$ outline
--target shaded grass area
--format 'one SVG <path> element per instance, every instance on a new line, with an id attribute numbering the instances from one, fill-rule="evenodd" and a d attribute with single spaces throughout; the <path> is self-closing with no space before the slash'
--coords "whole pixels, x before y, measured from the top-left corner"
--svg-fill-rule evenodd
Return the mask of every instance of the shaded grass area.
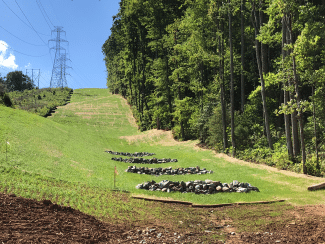
<path id="1" fill-rule="evenodd" d="M 144 194 L 162 197 L 171 197 L 178 200 L 202 204 L 211 204 L 274 200 L 283 199 L 295 204 L 322 203 L 325 191 L 307 192 L 307 186 L 321 182 L 322 179 L 287 176 L 279 173 L 232 163 L 216 157 L 214 153 L 194 147 L 195 142 L 191 141 L 179 143 L 175 142 L 168 142 L 168 137 L 164 134 L 155 134 L 151 136 L 148 132 L 140 133 L 132 122 L 131 112 L 125 101 L 119 96 L 109 94 L 108 90 L 98 89 L 75 90 L 70 103 L 63 107 L 59 107 L 53 116 L 44 118 L 22 111 L 0 106 L 0 162 L 3 167 L 14 167 L 18 170 L 23 170 L 77 185 L 82 183 L 90 189 L 112 189 L 114 184 L 113 179 L 114 166 L 116 166 L 119 173 L 116 179 L 116 185 L 119 189 L 129 191 L 136 194 Z M 185 181 L 207 179 L 228 182 L 235 180 L 242 182 L 248 182 L 259 188 L 261 192 L 251 192 L 247 194 L 237 193 L 220 193 L 212 195 L 200 195 L 192 194 L 153 192 L 135 189 L 136 184 L 152 180 L 158 182 L 162 180 Z M 214 172 L 213 174 L 203 175 L 151 176 L 123 172 L 129 164 L 109 160 L 113 156 L 104 152 L 106 150 L 129 152 L 137 152 L 144 151 L 156 153 L 155 158 L 176 158 L 180 162 L 154 165 L 140 165 L 148 167 L 194 167 L 198 165 Z M 129 140 L 124 136 L 134 136 L 136 140 Z M 11 145 L 6 144 L 7 140 Z M 56 190 L 60 191 L 60 187 Z"/>

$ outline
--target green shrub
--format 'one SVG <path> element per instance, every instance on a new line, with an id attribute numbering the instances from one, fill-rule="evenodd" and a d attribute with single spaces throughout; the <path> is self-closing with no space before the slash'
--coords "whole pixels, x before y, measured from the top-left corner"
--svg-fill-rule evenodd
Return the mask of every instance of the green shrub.
<path id="1" fill-rule="evenodd" d="M 206 141 L 207 145 L 213 147 L 218 151 L 222 151 L 223 149 L 223 137 L 222 118 L 222 110 L 220 104 L 216 106 L 216 107 L 213 111 L 213 113 L 208 122 L 208 135 Z M 227 116 L 227 121 L 229 121 L 229 116 Z"/>
<path id="2" fill-rule="evenodd" d="M 284 151 L 274 151 L 272 155 L 272 161 L 276 166 L 277 168 L 285 170 L 291 168 L 293 164 L 293 163 L 289 158 L 288 154 L 286 150 L 282 150 Z"/>
<path id="3" fill-rule="evenodd" d="M 177 125 L 173 127 L 172 132 L 174 138 L 177 139 L 181 139 L 181 126 L 179 125 Z"/>
<path id="4" fill-rule="evenodd" d="M 10 97 L 7 93 L 5 93 L 2 98 L 3 104 L 8 107 L 11 107 L 13 104 Z"/>
<path id="5" fill-rule="evenodd" d="M 152 126 L 153 128 L 162 129 L 166 129 L 168 130 L 172 128 L 172 119 L 170 114 L 168 110 L 168 106 L 166 105 L 162 105 L 153 111 L 153 116 L 154 120 L 152 122 Z"/>
<path id="6" fill-rule="evenodd" d="M 316 155 L 314 155 L 312 156 L 307 158 L 306 163 L 307 174 L 309 175 L 320 176 L 321 174 L 321 172 L 320 163 L 318 162 L 317 161 Z"/>
<path id="7" fill-rule="evenodd" d="M 197 120 L 197 124 L 196 128 L 197 132 L 196 132 L 201 143 L 206 143 L 208 142 L 209 132 L 209 127 L 214 125 L 216 124 L 210 124 L 209 121 L 214 113 L 214 108 L 216 107 L 216 103 L 210 102 L 206 105 L 205 105 L 201 111 L 199 118 Z"/>
<path id="8" fill-rule="evenodd" d="M 181 100 L 175 100 L 175 109 L 174 114 L 173 112 L 174 118 L 175 126 L 179 126 L 181 129 L 181 125 L 182 125 L 184 134 L 181 130 L 182 129 L 178 130 L 179 129 L 174 130 L 175 135 L 180 139 L 185 140 L 191 139 L 194 137 L 193 132 L 195 131 L 193 127 L 194 122 L 196 121 L 192 116 L 196 111 L 196 107 L 192 98 L 188 97 L 185 98 Z"/>

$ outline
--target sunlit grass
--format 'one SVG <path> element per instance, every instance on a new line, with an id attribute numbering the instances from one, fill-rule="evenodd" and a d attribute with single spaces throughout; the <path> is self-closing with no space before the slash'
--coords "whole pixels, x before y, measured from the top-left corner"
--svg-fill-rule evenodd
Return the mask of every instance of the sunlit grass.
<path id="1" fill-rule="evenodd" d="M 194 147 L 194 142 L 170 143 L 165 143 L 168 139 L 166 135 L 158 135 L 148 136 L 148 132 L 140 133 L 132 123 L 132 117 L 129 108 L 124 100 L 119 96 L 109 94 L 108 90 L 98 89 L 83 89 L 74 91 L 70 104 L 58 108 L 55 114 L 48 118 L 44 118 L 27 112 L 4 107 L 0 107 L 0 163 L 5 170 L 0 174 L 0 183 L 1 191 L 10 192 L 24 196 L 38 199 L 47 198 L 55 202 L 71 206 L 80 210 L 103 218 L 124 220 L 129 219 L 146 219 L 147 214 L 141 208 L 146 202 L 132 200 L 129 195 L 110 192 L 114 185 L 113 178 L 115 165 L 119 173 L 115 180 L 117 188 L 128 191 L 134 194 L 147 194 L 148 196 L 169 197 L 179 200 L 202 204 L 210 204 L 261 201 L 284 199 L 291 203 L 298 204 L 306 204 L 323 203 L 325 191 L 308 192 L 306 187 L 322 181 L 322 179 L 308 178 L 299 178 L 285 175 L 279 172 L 275 172 L 232 163 L 216 157 L 212 151 L 206 151 Z M 202 180 L 209 179 L 228 183 L 234 180 L 242 182 L 248 182 L 259 188 L 261 192 L 252 192 L 247 194 L 237 193 L 220 193 L 212 195 L 198 195 L 191 193 L 170 193 L 154 192 L 134 189 L 137 184 L 151 180 L 158 182 L 165 179 L 176 181 Z M 124 172 L 128 164 L 109 160 L 113 156 L 105 152 L 105 150 L 129 152 L 137 152 L 144 151 L 156 153 L 155 158 L 177 158 L 179 162 L 156 165 L 140 165 L 148 167 L 192 167 L 199 166 L 215 172 L 213 174 L 201 175 L 153 176 L 128 173 Z M 125 136 L 139 136 L 134 140 L 128 140 Z M 155 213 L 159 217 L 161 211 L 157 209 Z"/>

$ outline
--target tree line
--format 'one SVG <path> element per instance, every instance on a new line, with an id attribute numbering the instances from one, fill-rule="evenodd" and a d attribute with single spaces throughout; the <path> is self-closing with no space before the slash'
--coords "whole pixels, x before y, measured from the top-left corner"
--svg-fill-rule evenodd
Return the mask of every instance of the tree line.
<path id="1" fill-rule="evenodd" d="M 172 130 L 175 137 L 180 140 L 199 139 L 202 144 L 247 160 L 262 162 L 282 168 L 315 175 L 323 175 L 325 171 L 324 159 L 325 95 L 324 85 L 325 45 L 324 23 L 325 19 L 325 1 L 321 0 L 146 0 L 121 0 L 119 11 L 114 17 L 110 36 L 102 46 L 107 70 L 107 86 L 112 93 L 121 95 L 127 99 L 132 108 L 140 129 L 145 130 L 153 128 Z"/>
<path id="2" fill-rule="evenodd" d="M 23 74 L 22 71 L 12 71 L 14 72 L 9 72 L 5 77 L 1 77 L 0 75 L 0 82 L 1 90 L 9 92 L 15 91 L 19 91 L 30 90 L 35 88 L 35 86 L 33 82 L 29 76 Z"/>
<path id="3" fill-rule="evenodd" d="M 1 77 L 1 74 L 0 77 L 0 104 L 3 104 L 7 106 L 12 106 L 12 102 L 8 94 L 9 92 L 18 91 L 31 90 L 35 88 L 35 86 L 33 82 L 29 76 L 23 74 L 22 71 L 12 71 L 14 72 L 9 72 L 5 77 Z"/>

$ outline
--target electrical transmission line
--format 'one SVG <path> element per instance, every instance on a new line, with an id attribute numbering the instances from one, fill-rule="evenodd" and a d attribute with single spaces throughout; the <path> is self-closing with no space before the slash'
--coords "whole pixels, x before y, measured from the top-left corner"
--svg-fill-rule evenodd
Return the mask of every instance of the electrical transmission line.
<path id="1" fill-rule="evenodd" d="M 1 28 L 7 32 L 11 35 L 23 42 L 29 44 L 29 45 L 38 46 L 48 46 L 43 44 L 41 45 L 30 43 L 18 37 L 6 29 L 2 26 L 0 24 L 0 28 Z"/>
<path id="2" fill-rule="evenodd" d="M 41 2 L 41 1 L 36 0 L 36 2 L 46 22 L 50 28 L 51 30 L 51 27 L 49 23 L 48 24 L 48 19 L 52 25 L 53 26 L 54 26 L 47 14 Z M 45 16 L 44 14 L 45 12 Z"/>
<path id="3" fill-rule="evenodd" d="M 18 3 L 17 0 L 15 0 L 16 3 L 20 10 L 23 14 L 30 25 L 31 27 L 42 41 L 45 45 L 46 45 L 46 44 L 35 29 L 25 14 Z"/>
<path id="4" fill-rule="evenodd" d="M 31 71 L 32 77 L 32 82 L 35 86 L 36 85 L 35 82 L 36 81 L 38 82 L 38 86 L 37 87 L 39 88 L 40 70 L 41 69 L 26 69 L 26 76 L 28 76 L 28 71 L 32 70 Z M 38 71 L 39 72 L 35 72 L 36 73 L 34 77 L 34 75 L 34 71 Z"/>
<path id="5" fill-rule="evenodd" d="M 35 57 L 43 57 L 48 55 L 49 54 L 40 55 L 38 56 L 26 54 L 21 52 L 14 49 L 9 46 L 6 46 L 5 44 L 0 42 L 0 45 L 3 45 L 7 48 L 19 53 L 26 56 Z"/>
<path id="6" fill-rule="evenodd" d="M 29 25 L 18 16 L 8 5 L 4 0 L 2 0 L 2 1 L 13 14 L 19 19 L 28 27 L 32 29 L 37 33 L 43 35 L 48 36 L 50 36 L 36 31 L 33 27 Z M 19 8 L 20 8 L 20 7 L 17 2 L 16 2 Z"/>
<path id="7" fill-rule="evenodd" d="M 51 31 L 53 32 L 51 33 L 56 32 L 56 38 L 48 40 L 51 41 L 55 41 L 55 46 L 50 49 L 55 49 L 55 55 L 52 72 L 52 75 L 50 83 L 50 87 L 59 87 L 63 88 L 63 87 L 67 86 L 66 75 L 67 75 L 66 70 L 71 67 L 67 67 L 66 62 L 68 60 L 66 54 L 66 49 L 62 46 L 62 42 L 64 43 L 68 43 L 68 41 L 64 39 L 62 39 L 62 33 L 66 33 L 63 31 L 63 27 L 55 27 L 55 30 Z"/>

